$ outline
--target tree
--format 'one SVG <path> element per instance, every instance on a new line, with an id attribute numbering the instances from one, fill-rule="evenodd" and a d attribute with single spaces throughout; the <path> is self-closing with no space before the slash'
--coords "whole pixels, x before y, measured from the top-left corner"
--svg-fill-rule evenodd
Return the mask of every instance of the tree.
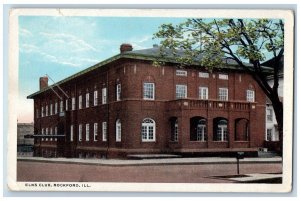
<path id="1" fill-rule="evenodd" d="M 229 61 L 233 61 L 251 75 L 263 91 L 273 104 L 275 114 L 278 125 L 279 137 L 281 144 L 280 150 L 282 150 L 283 118 L 283 105 L 278 95 L 279 79 L 278 79 L 280 64 L 282 60 L 284 52 L 284 24 L 282 20 L 260 19 L 189 19 L 179 25 L 167 24 L 160 25 L 158 32 L 154 34 L 154 38 L 160 39 L 162 57 L 164 54 L 164 50 L 168 49 L 172 53 L 174 57 L 183 67 L 187 65 L 194 64 L 198 62 L 198 66 L 202 66 L 210 70 L 221 67 Z M 269 69 L 261 65 L 263 62 L 270 59 L 272 60 L 272 65 Z M 274 82 L 272 87 L 267 81 L 267 76 L 273 76 Z"/>

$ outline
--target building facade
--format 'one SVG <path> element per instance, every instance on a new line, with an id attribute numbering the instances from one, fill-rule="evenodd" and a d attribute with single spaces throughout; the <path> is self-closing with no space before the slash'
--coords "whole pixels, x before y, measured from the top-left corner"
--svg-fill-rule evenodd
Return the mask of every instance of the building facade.
<path id="1" fill-rule="evenodd" d="M 213 154 L 232 153 L 237 151 L 256 152 L 258 148 L 263 146 L 264 141 L 266 101 L 265 95 L 250 75 L 233 65 L 229 65 L 224 68 L 210 72 L 201 67 L 193 66 L 182 69 L 174 62 L 170 61 L 159 67 L 152 65 L 159 53 L 159 48 L 155 47 L 149 49 L 132 51 L 131 45 L 125 43 L 120 47 L 121 53 L 113 57 L 61 81 L 52 86 L 48 86 L 48 77 L 40 77 L 40 91 L 27 97 L 34 99 L 34 129 L 35 137 L 34 152 L 35 156 L 62 157 L 109 157 L 125 157 L 130 154 L 168 153 L 185 154 Z"/>

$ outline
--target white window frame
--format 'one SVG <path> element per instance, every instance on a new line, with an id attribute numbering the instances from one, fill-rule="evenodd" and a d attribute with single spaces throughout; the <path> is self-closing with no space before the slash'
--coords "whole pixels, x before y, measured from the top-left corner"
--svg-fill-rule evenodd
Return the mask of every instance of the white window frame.
<path id="1" fill-rule="evenodd" d="M 94 92 L 94 104 L 93 102 L 94 106 L 96 106 L 98 105 L 98 92 L 96 89 Z"/>
<path id="2" fill-rule="evenodd" d="M 44 107 L 42 105 L 41 110 L 41 117 L 44 117 Z"/>
<path id="3" fill-rule="evenodd" d="M 78 109 L 82 109 L 82 95 L 79 95 L 78 100 L 79 98 L 78 105 Z"/>
<path id="4" fill-rule="evenodd" d="M 267 122 L 273 122 L 273 109 L 269 108 L 268 107 L 266 112 Z M 269 115 L 268 113 L 269 111 Z"/>
<path id="5" fill-rule="evenodd" d="M 55 110 L 54 114 L 57 114 L 58 112 L 58 104 L 56 100 L 55 105 Z"/>
<path id="6" fill-rule="evenodd" d="M 46 110 L 46 116 L 48 116 L 48 105 L 45 106 Z"/>
<path id="7" fill-rule="evenodd" d="M 219 100 L 222 101 L 228 101 L 228 88 L 219 88 L 218 95 Z"/>
<path id="8" fill-rule="evenodd" d="M 176 76 L 185 76 L 186 78 L 187 74 L 187 71 L 185 70 L 176 70 Z"/>
<path id="9" fill-rule="evenodd" d="M 102 88 L 102 104 L 107 104 L 107 88 Z"/>
<path id="10" fill-rule="evenodd" d="M 42 127 L 42 135 L 44 135 L 45 131 L 44 127 L 43 129 Z M 44 141 L 44 138 L 40 139 L 43 141 Z"/>
<path id="11" fill-rule="evenodd" d="M 271 128 L 267 128 L 266 133 L 266 141 L 273 141 L 273 129 Z M 271 132 L 269 133 L 268 132 L 269 130 Z M 268 139 L 270 133 L 270 140 L 269 137 Z"/>
<path id="12" fill-rule="evenodd" d="M 90 129 L 89 124 L 86 124 L 85 128 L 86 127 L 85 137 L 87 138 L 84 140 L 89 141 L 90 137 Z"/>
<path id="13" fill-rule="evenodd" d="M 246 100 L 249 102 L 254 102 L 255 100 L 255 91 L 253 90 L 247 90 L 246 93 Z"/>
<path id="14" fill-rule="evenodd" d="M 72 108 L 70 109 L 75 110 L 76 108 L 76 98 L 74 97 L 72 97 Z"/>
<path id="15" fill-rule="evenodd" d="M 102 122 L 102 141 L 107 141 L 107 122 Z"/>
<path id="16" fill-rule="evenodd" d="M 52 137 L 53 133 L 53 129 L 54 128 L 50 127 L 50 134 Z M 50 141 L 52 141 L 52 138 L 50 138 Z"/>
<path id="17" fill-rule="evenodd" d="M 154 120 L 150 118 L 145 118 L 142 123 L 141 135 L 142 141 L 143 142 L 155 142 L 156 138 L 155 140 L 156 128 L 156 124 Z M 150 137 L 150 132 L 151 128 L 153 133 L 152 140 Z M 145 134 L 144 132 L 145 130 Z"/>
<path id="18" fill-rule="evenodd" d="M 208 87 L 199 87 L 199 99 L 203 100 L 207 100 L 208 98 Z"/>
<path id="19" fill-rule="evenodd" d="M 89 106 L 89 101 L 90 101 L 89 97 L 89 93 L 86 93 L 86 108 L 90 107 Z"/>
<path id="20" fill-rule="evenodd" d="M 177 84 L 176 87 L 176 99 L 188 98 L 187 97 L 187 85 Z"/>
<path id="21" fill-rule="evenodd" d="M 118 83 L 116 86 L 116 101 L 120 101 L 121 99 L 121 83 Z"/>
<path id="22" fill-rule="evenodd" d="M 202 78 L 209 78 L 209 73 L 205 72 L 199 72 L 199 77 Z"/>
<path id="23" fill-rule="evenodd" d="M 44 134 L 48 135 L 49 133 L 48 134 L 49 131 L 47 127 L 46 129 L 46 133 Z M 48 138 L 46 138 L 45 141 L 48 141 Z"/>
<path id="24" fill-rule="evenodd" d="M 151 82 L 144 82 L 143 85 L 143 99 L 146 100 L 154 100 L 155 98 L 155 84 Z"/>
<path id="25" fill-rule="evenodd" d="M 51 102 L 50 107 L 50 115 L 53 115 L 53 104 Z"/>
<path id="26" fill-rule="evenodd" d="M 63 100 L 61 100 L 60 103 L 60 112 L 63 112 Z"/>
<path id="27" fill-rule="evenodd" d="M 65 110 L 68 111 L 68 99 L 66 99 L 65 102 Z"/>
<path id="28" fill-rule="evenodd" d="M 117 119 L 116 122 L 115 126 L 116 124 L 116 142 L 121 142 L 121 132 L 122 130 L 121 123 L 120 119 Z"/>
<path id="29" fill-rule="evenodd" d="M 74 125 L 71 125 L 70 128 L 70 140 L 72 143 L 74 136 Z"/>
<path id="30" fill-rule="evenodd" d="M 54 134 L 57 135 L 57 126 L 55 126 L 54 130 Z M 55 141 L 57 141 L 57 137 L 55 137 Z"/>
<path id="31" fill-rule="evenodd" d="M 82 124 L 79 124 L 79 126 L 78 131 L 79 129 L 78 134 L 78 141 L 82 141 Z"/>
<path id="32" fill-rule="evenodd" d="M 93 128 L 94 134 L 94 141 L 97 141 L 98 129 L 98 123 L 94 123 L 94 130 Z"/>
<path id="33" fill-rule="evenodd" d="M 228 80 L 228 74 L 220 74 L 218 75 L 219 79 L 224 80 Z"/>

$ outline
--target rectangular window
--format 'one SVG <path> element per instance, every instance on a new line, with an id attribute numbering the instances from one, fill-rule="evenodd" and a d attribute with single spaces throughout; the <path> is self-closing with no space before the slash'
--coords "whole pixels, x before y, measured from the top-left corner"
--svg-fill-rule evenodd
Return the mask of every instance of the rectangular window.
<path id="1" fill-rule="evenodd" d="M 76 101 L 75 97 L 72 97 L 72 110 L 75 110 L 76 104 L 76 102 L 75 99 Z"/>
<path id="2" fill-rule="evenodd" d="M 266 140 L 268 141 L 272 141 L 272 132 L 273 134 L 272 129 L 267 129 L 267 133 Z"/>
<path id="3" fill-rule="evenodd" d="M 57 135 L 58 134 L 57 129 L 57 127 L 55 127 L 54 130 L 54 134 Z M 55 137 L 55 141 L 57 141 L 57 137 Z"/>
<path id="4" fill-rule="evenodd" d="M 119 101 L 121 100 L 121 84 L 120 83 L 116 85 L 116 100 Z"/>
<path id="5" fill-rule="evenodd" d="M 53 128 L 51 126 L 50 130 L 50 134 L 52 137 L 53 133 Z M 52 141 L 52 138 L 50 138 L 50 141 Z"/>
<path id="6" fill-rule="evenodd" d="M 247 90 L 246 93 L 246 98 L 248 102 L 254 102 L 255 98 L 255 92 L 252 90 Z"/>
<path id="7" fill-rule="evenodd" d="M 107 141 L 107 123 L 106 122 L 102 122 L 102 139 L 103 141 Z"/>
<path id="8" fill-rule="evenodd" d="M 154 83 L 144 83 L 143 90 L 143 99 L 148 100 L 154 100 L 154 94 L 155 92 Z"/>
<path id="9" fill-rule="evenodd" d="M 50 134 L 47 132 L 49 131 L 47 127 L 46 130 L 46 135 Z M 48 141 L 48 137 L 47 136 L 45 140 Z"/>
<path id="10" fill-rule="evenodd" d="M 65 102 L 65 110 L 68 111 L 68 99 L 66 99 Z"/>
<path id="11" fill-rule="evenodd" d="M 187 98 L 187 86 L 185 85 L 176 85 L 176 98 L 178 99 L 183 98 Z"/>
<path id="12" fill-rule="evenodd" d="M 228 80 L 228 75 L 226 74 L 219 74 L 219 79 L 224 80 Z"/>
<path id="13" fill-rule="evenodd" d="M 219 100 L 226 101 L 228 100 L 228 88 L 219 88 Z"/>
<path id="14" fill-rule="evenodd" d="M 74 136 L 73 129 L 73 125 L 71 125 L 70 128 L 70 141 L 73 141 L 73 134 Z"/>
<path id="15" fill-rule="evenodd" d="M 44 107 L 41 107 L 41 117 L 44 117 Z"/>
<path id="16" fill-rule="evenodd" d="M 44 128 L 42 128 L 42 135 L 44 135 L 45 131 L 44 133 Z M 43 141 L 44 141 L 44 138 L 40 139 Z"/>
<path id="17" fill-rule="evenodd" d="M 106 104 L 107 102 L 107 88 L 102 88 L 102 104 Z"/>
<path id="18" fill-rule="evenodd" d="M 267 121 L 272 122 L 273 120 L 273 110 L 271 109 L 267 109 Z"/>
<path id="19" fill-rule="evenodd" d="M 50 104 L 50 115 L 53 115 L 53 104 Z"/>
<path id="20" fill-rule="evenodd" d="M 203 72 L 199 72 L 199 77 L 204 78 L 209 78 L 209 73 Z"/>
<path id="21" fill-rule="evenodd" d="M 176 70 L 176 76 L 187 76 L 187 71 L 183 70 Z"/>
<path id="22" fill-rule="evenodd" d="M 86 93 L 86 108 L 90 107 L 89 106 L 89 93 Z"/>
<path id="23" fill-rule="evenodd" d="M 79 141 L 82 141 L 82 124 L 79 124 L 78 138 Z"/>
<path id="24" fill-rule="evenodd" d="M 77 104 L 79 104 L 78 108 L 81 109 L 82 109 L 82 95 L 80 95 L 79 98 L 79 103 Z"/>
<path id="25" fill-rule="evenodd" d="M 55 114 L 59 113 L 58 112 L 58 104 L 59 103 L 55 102 Z"/>
<path id="26" fill-rule="evenodd" d="M 98 129 L 98 123 L 94 123 L 94 141 L 97 141 Z"/>
<path id="27" fill-rule="evenodd" d="M 90 132 L 89 128 L 89 124 L 86 124 L 86 141 L 89 141 L 89 130 Z"/>
<path id="28" fill-rule="evenodd" d="M 97 106 L 98 104 L 98 91 L 94 91 L 94 106 Z"/>
<path id="29" fill-rule="evenodd" d="M 199 87 L 199 98 L 203 100 L 207 100 L 208 98 L 208 87 Z"/>
<path id="30" fill-rule="evenodd" d="M 48 116 L 48 105 L 44 106 L 46 107 L 46 116 Z"/>
<path id="31" fill-rule="evenodd" d="M 63 112 L 63 101 L 61 99 L 60 104 L 60 112 Z"/>

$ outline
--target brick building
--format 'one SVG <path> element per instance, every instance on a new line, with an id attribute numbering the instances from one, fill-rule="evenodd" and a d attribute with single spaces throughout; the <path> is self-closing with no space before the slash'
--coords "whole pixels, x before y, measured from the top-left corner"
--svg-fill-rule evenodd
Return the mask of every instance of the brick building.
<path id="1" fill-rule="evenodd" d="M 122 44 L 119 54 L 58 82 L 54 85 L 48 87 L 48 77 L 40 77 L 40 91 L 27 97 L 34 100 L 34 131 L 35 135 L 34 154 L 38 156 L 83 157 L 125 157 L 129 154 L 156 153 L 203 154 L 213 154 L 232 153 L 238 151 L 243 151 L 254 154 L 264 143 L 266 100 L 265 96 L 251 76 L 240 69 L 231 61 L 227 61 L 223 68 L 209 72 L 198 66 L 192 66 L 182 69 L 171 58 L 163 66 L 157 67 L 152 64 L 159 56 L 159 48 L 155 46 L 149 49 L 133 51 L 132 46 L 128 44 Z"/>

